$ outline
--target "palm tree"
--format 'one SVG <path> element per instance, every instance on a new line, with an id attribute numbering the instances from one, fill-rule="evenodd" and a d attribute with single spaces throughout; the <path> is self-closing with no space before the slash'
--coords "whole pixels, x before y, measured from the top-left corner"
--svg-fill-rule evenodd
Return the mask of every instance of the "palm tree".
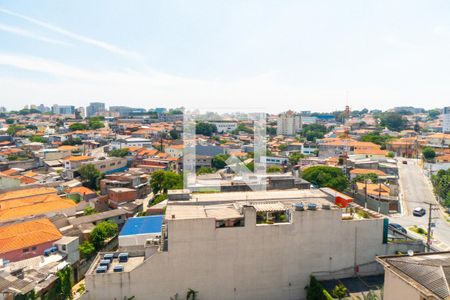
<path id="1" fill-rule="evenodd" d="M 192 290 L 194 289 L 189 288 L 187 293 L 186 296 L 186 300 L 191 300 L 189 299 L 195 300 L 196 298 L 197 293 L 198 295 L 198 291 Z"/>

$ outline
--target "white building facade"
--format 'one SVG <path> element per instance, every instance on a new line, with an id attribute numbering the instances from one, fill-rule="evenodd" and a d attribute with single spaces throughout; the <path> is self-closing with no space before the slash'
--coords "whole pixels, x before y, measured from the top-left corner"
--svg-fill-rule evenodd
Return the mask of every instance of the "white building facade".
<path id="1" fill-rule="evenodd" d="M 123 264 L 123 272 L 96 273 L 101 254 L 96 259 L 86 274 L 87 293 L 85 299 L 123 299 L 130 296 L 136 299 L 168 299 L 175 296 L 184 297 L 188 288 L 198 291 L 198 299 L 306 299 L 305 287 L 311 274 L 320 279 L 341 278 L 356 275 L 378 274 L 383 269 L 375 262 L 375 256 L 396 251 L 385 240 L 387 236 L 387 219 L 381 218 L 343 220 L 342 210 L 328 201 L 322 191 L 271 191 L 248 193 L 219 193 L 207 195 L 199 194 L 191 205 L 175 201 L 167 207 L 162 243 L 159 247 L 152 241 L 145 249 L 145 254 L 130 254 L 130 261 Z M 258 217 L 279 209 L 285 210 L 288 220 L 282 223 L 258 223 Z M 316 204 L 317 208 L 300 211 L 292 208 L 293 203 L 300 203 L 299 199 Z M 233 198 L 239 198 L 244 202 L 223 204 Z M 216 201 L 221 204 L 208 204 Z"/>
<path id="2" fill-rule="evenodd" d="M 450 133 L 450 106 L 448 107 L 444 107 L 443 112 L 443 132 L 446 133 Z"/>
<path id="3" fill-rule="evenodd" d="M 280 114 L 277 119 L 277 135 L 290 136 L 294 135 L 301 130 L 302 125 L 301 120 L 301 116 L 292 111 L 287 111 L 287 112 Z"/>

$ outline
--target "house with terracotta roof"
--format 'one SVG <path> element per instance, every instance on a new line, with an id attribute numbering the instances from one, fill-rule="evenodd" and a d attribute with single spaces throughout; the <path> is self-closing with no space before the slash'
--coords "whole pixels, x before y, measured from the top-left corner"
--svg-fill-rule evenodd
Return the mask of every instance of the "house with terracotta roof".
<path id="1" fill-rule="evenodd" d="M 392 140 L 387 142 L 386 145 L 386 150 L 394 152 L 396 156 L 407 157 L 412 158 L 410 157 L 415 157 L 418 155 L 420 148 L 421 143 L 415 138 L 402 138 L 400 139 Z"/>
<path id="2" fill-rule="evenodd" d="M 336 139 L 319 143 L 319 156 L 324 157 L 337 156 L 345 154 L 348 155 L 353 154 L 357 150 L 380 150 L 381 146 L 370 142 L 364 142 L 358 141 L 351 139 L 346 138 L 342 139 Z"/>
<path id="3" fill-rule="evenodd" d="M 165 152 L 169 154 L 170 156 L 174 157 L 179 158 L 183 156 L 184 146 L 183 144 L 179 145 L 171 145 L 165 148 Z"/>
<path id="4" fill-rule="evenodd" d="M 49 188 L 38 188 L 40 189 L 17 190 L 0 194 L 0 223 L 37 216 L 45 216 L 49 217 L 58 214 L 64 214 L 68 216 L 76 215 L 76 204 L 71 200 L 62 198 L 55 193 L 57 192 L 49 193 L 45 189 L 51 189 Z"/>
<path id="5" fill-rule="evenodd" d="M 54 225 L 46 218 L 24 222 L 0 227 L 0 259 L 8 260 L 12 262 L 30 258 L 41 255 L 43 255 L 45 250 L 51 247 L 53 243 L 61 239 L 62 235 Z"/>
<path id="6" fill-rule="evenodd" d="M 378 177 L 382 177 L 387 175 L 386 173 L 380 170 L 376 169 L 367 169 L 357 168 L 350 171 L 350 179 L 353 179 L 359 175 L 363 175 L 374 174 L 378 176 Z"/>
<path id="7" fill-rule="evenodd" d="M 64 160 L 64 164 L 65 170 L 73 170 L 77 169 L 81 167 L 82 163 L 92 161 L 94 160 L 94 157 L 88 156 L 71 156 L 65 159 Z"/>

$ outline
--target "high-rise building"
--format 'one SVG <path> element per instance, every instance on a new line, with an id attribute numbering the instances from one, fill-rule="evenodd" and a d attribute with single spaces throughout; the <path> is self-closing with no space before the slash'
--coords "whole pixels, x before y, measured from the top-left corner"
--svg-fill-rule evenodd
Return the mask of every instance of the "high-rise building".
<path id="1" fill-rule="evenodd" d="M 56 104 L 52 106 L 52 112 L 55 114 L 67 115 L 71 115 L 75 114 L 75 107 L 71 105 L 60 105 Z"/>
<path id="2" fill-rule="evenodd" d="M 43 113 L 48 112 L 50 112 L 50 108 L 42 104 L 41 104 L 36 108 Z"/>
<path id="3" fill-rule="evenodd" d="M 85 108 L 83 107 L 78 107 L 76 110 L 79 114 L 81 118 L 85 118 L 86 116 Z"/>
<path id="4" fill-rule="evenodd" d="M 86 111 L 87 117 L 91 117 L 101 115 L 106 111 L 105 104 L 106 103 L 96 102 L 91 102 L 89 106 L 87 106 Z"/>
<path id="5" fill-rule="evenodd" d="M 448 107 L 444 107 L 443 112 L 443 132 L 446 133 L 450 133 L 450 106 Z"/>
<path id="6" fill-rule="evenodd" d="M 292 111 L 288 111 L 278 115 L 277 124 L 277 135 L 284 135 L 291 136 L 296 134 L 301 128 L 301 116 Z"/>

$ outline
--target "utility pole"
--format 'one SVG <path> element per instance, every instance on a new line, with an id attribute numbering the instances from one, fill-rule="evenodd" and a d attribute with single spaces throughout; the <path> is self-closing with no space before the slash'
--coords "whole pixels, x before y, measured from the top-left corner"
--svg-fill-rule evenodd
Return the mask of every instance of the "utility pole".
<path id="1" fill-rule="evenodd" d="M 431 233 L 431 229 L 432 215 L 432 203 L 429 203 L 429 218 L 428 223 L 427 240 L 427 252 L 430 252 Z"/>
<path id="2" fill-rule="evenodd" d="M 430 252 L 431 240 L 431 228 L 434 227 L 432 221 L 433 220 L 432 216 L 433 206 L 437 205 L 435 204 L 430 202 L 426 203 L 429 205 L 429 215 L 428 222 L 427 239 L 427 252 Z"/>

